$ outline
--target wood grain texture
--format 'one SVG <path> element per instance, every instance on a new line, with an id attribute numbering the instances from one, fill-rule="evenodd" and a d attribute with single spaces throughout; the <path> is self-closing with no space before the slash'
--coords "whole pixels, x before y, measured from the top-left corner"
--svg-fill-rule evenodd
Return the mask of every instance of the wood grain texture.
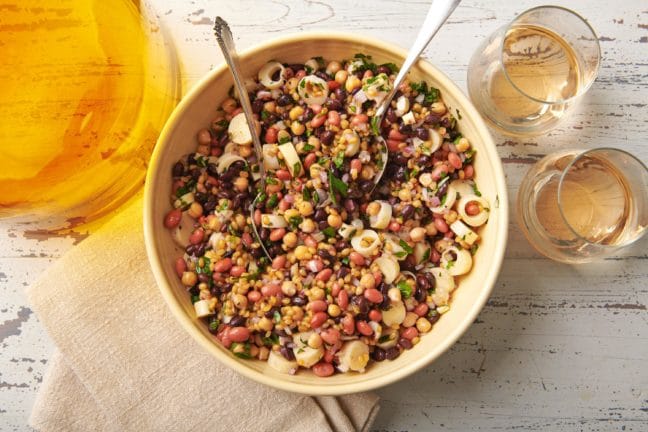
<path id="1" fill-rule="evenodd" d="M 542 258 L 526 242 L 512 217 L 506 259 L 493 295 L 473 326 L 450 351 L 428 368 L 401 382 L 378 391 L 384 400 L 374 431 L 464 431 L 537 430 L 560 431 L 648 431 L 648 242 L 646 238 L 622 254 L 599 263 L 576 266 L 561 265 Z M 648 162 L 648 55 L 648 5 L 642 0 L 615 2 L 578 0 L 564 3 L 587 18 L 599 35 L 603 57 L 599 78 L 572 115 L 545 137 L 518 139 L 493 134 L 505 167 L 512 210 L 518 185 L 530 165 L 546 154 L 559 149 L 610 146 L 626 149 Z M 178 48 L 183 72 L 183 87 L 187 89 L 223 59 L 212 37 L 212 18 L 219 14 L 230 22 L 240 50 L 271 37 L 309 30 L 342 30 L 373 36 L 406 47 L 413 41 L 430 3 L 420 0 L 205 1 L 152 0 Z M 0 430 L 28 430 L 26 419 L 53 347 L 24 299 L 23 291 L 50 263 L 81 240 L 82 236 L 56 238 L 26 234 L 18 227 L 0 221 Z M 532 1 L 464 0 L 424 55 L 465 89 L 466 65 L 484 37 L 527 8 L 538 5 Z"/>

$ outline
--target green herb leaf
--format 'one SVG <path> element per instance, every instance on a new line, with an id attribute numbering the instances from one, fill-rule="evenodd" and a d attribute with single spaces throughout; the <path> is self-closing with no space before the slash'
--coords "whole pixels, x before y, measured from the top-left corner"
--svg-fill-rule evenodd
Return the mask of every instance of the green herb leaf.
<path id="1" fill-rule="evenodd" d="M 370 124 L 373 135 L 378 136 L 380 135 L 380 126 L 378 122 L 379 118 L 375 116 L 371 118 Z"/>
<path id="2" fill-rule="evenodd" d="M 401 292 L 402 297 L 406 299 L 412 296 L 412 289 L 410 285 L 405 281 L 400 281 L 397 285 L 398 288 Z"/>
<path id="3" fill-rule="evenodd" d="M 390 335 L 384 335 L 380 337 L 377 342 L 380 344 L 380 343 L 384 343 L 390 340 Z"/>
<path id="4" fill-rule="evenodd" d="M 177 189 L 176 193 L 176 197 L 179 198 L 188 193 L 192 191 L 193 191 L 194 187 L 195 187 L 196 183 L 193 179 L 191 179 L 183 186 Z"/>
<path id="5" fill-rule="evenodd" d="M 431 86 L 425 97 L 425 102 L 429 103 L 430 104 L 436 102 L 439 98 L 440 94 L 439 90 Z"/>
<path id="6" fill-rule="evenodd" d="M 266 120 L 270 117 L 271 113 L 265 110 L 262 110 L 261 115 L 261 119 L 265 121 Z"/>
<path id="7" fill-rule="evenodd" d="M 266 184 L 270 184 L 275 185 L 279 184 L 279 180 L 273 177 L 267 177 L 265 180 Z"/>
<path id="8" fill-rule="evenodd" d="M 473 191 L 476 196 L 481 197 L 482 195 L 480 191 L 479 192 L 478 188 L 476 184 L 473 184 Z"/>
<path id="9" fill-rule="evenodd" d="M 330 226 L 321 231 L 327 238 L 330 238 L 335 236 L 335 229 L 332 227 Z"/>
<path id="10" fill-rule="evenodd" d="M 422 257 L 421 263 L 423 263 L 429 260 L 431 252 L 431 248 L 427 248 Z"/>
<path id="11" fill-rule="evenodd" d="M 338 168 L 342 168 L 344 161 L 344 153 L 345 152 L 341 151 L 333 158 L 333 162 Z"/>
<path id="12" fill-rule="evenodd" d="M 279 140 L 279 142 L 277 143 L 281 144 L 279 145 L 287 143 L 291 141 L 291 137 L 289 136 L 282 136 Z"/>
<path id="13" fill-rule="evenodd" d="M 407 254 L 412 254 L 414 251 L 412 247 L 406 242 L 404 240 L 400 239 L 399 241 L 399 245 L 404 249 Z"/>
<path id="14" fill-rule="evenodd" d="M 210 332 L 216 332 L 220 324 L 220 321 L 216 318 L 209 322 L 209 328 Z"/>
<path id="15" fill-rule="evenodd" d="M 296 178 L 301 174 L 301 163 L 299 162 L 295 162 L 293 165 L 293 177 Z"/>
<path id="16" fill-rule="evenodd" d="M 304 143 L 303 150 L 305 152 L 309 152 L 313 150 L 314 148 L 315 147 L 307 143 L 305 145 Z"/>
<path id="17" fill-rule="evenodd" d="M 226 211 L 229 207 L 229 200 L 225 199 L 223 199 L 220 206 L 219 206 L 218 210 L 221 211 Z"/>
<path id="18" fill-rule="evenodd" d="M 199 295 L 192 295 L 191 298 L 192 304 L 198 302 L 200 300 Z"/>
<path id="19" fill-rule="evenodd" d="M 397 258 L 403 258 L 407 256 L 407 252 L 403 251 L 401 251 L 394 254 Z"/>
<path id="20" fill-rule="evenodd" d="M 350 262 L 350 261 L 349 257 L 345 257 L 340 260 L 343 264 L 348 266 Z"/>
<path id="21" fill-rule="evenodd" d="M 329 180 L 329 189 L 331 193 L 331 200 L 336 204 L 334 193 L 337 192 L 342 196 L 346 198 L 348 190 L 348 185 L 344 182 L 336 177 L 330 170 L 328 174 Z"/>
<path id="22" fill-rule="evenodd" d="M 277 195 L 278 194 L 272 194 L 269 198 L 266 203 L 266 207 L 272 209 L 274 208 L 278 205 L 279 199 Z"/>
<path id="23" fill-rule="evenodd" d="M 479 247 L 479 244 L 476 243 L 471 246 L 470 251 L 471 255 L 473 255 L 474 256 L 477 251 Z"/>
<path id="24" fill-rule="evenodd" d="M 312 198 L 310 188 L 306 187 L 303 187 L 302 194 L 303 199 L 304 201 L 308 201 L 310 202 Z"/>
<path id="25" fill-rule="evenodd" d="M 380 66 L 384 66 L 388 68 L 392 74 L 397 73 L 399 69 L 394 63 L 385 63 L 380 65 Z"/>
<path id="26" fill-rule="evenodd" d="M 320 202 L 320 198 L 319 194 L 315 191 L 313 194 L 313 202 L 316 204 Z"/>
<path id="27" fill-rule="evenodd" d="M 462 118 L 462 116 L 459 110 L 460 109 L 455 109 L 457 116 L 457 117 L 460 121 Z"/>
<path id="28" fill-rule="evenodd" d="M 294 216 L 289 219 L 289 223 L 293 229 L 298 229 L 299 224 L 301 224 L 303 220 L 304 219 L 300 216 Z"/>
<path id="29" fill-rule="evenodd" d="M 264 345 L 269 346 L 275 345 L 279 344 L 279 337 L 277 334 L 273 333 L 268 337 L 262 337 L 262 341 Z"/>
<path id="30" fill-rule="evenodd" d="M 230 347 L 230 349 L 233 353 L 236 356 L 243 359 L 251 359 L 252 357 L 250 351 L 250 344 L 248 343 L 243 343 L 245 344 L 234 342 Z"/>
<path id="31" fill-rule="evenodd" d="M 281 320 L 281 315 L 279 311 L 275 311 L 273 315 L 273 319 L 275 323 L 279 323 Z"/>

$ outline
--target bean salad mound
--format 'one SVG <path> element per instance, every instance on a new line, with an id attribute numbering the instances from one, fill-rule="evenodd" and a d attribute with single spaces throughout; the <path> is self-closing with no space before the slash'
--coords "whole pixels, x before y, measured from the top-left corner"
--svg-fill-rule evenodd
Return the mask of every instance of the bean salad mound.
<path id="1" fill-rule="evenodd" d="M 172 205 L 163 222 L 185 253 L 175 261 L 175 271 L 192 299 L 197 318 L 202 319 L 221 344 L 239 358 L 264 360 L 277 371 L 292 374 L 304 367 L 323 377 L 347 371 L 363 372 L 371 361 L 392 360 L 418 343 L 450 307 L 450 297 L 457 284 L 456 277 L 469 272 L 480 241 L 478 228 L 488 221 L 489 205 L 473 180 L 475 150 L 457 128 L 457 121 L 443 101 L 439 90 L 424 82 L 404 80 L 380 125 L 374 119 L 376 108 L 391 89 L 398 68 L 390 63 L 376 65 L 370 56 L 356 54 L 352 59 L 340 61 L 311 58 L 303 64 L 266 63 L 247 84 L 262 146 L 266 178 L 262 179 L 244 114 L 234 91 L 216 108 L 212 123 L 196 133 L 197 149 L 173 165 Z M 376 134 L 384 136 L 389 155 L 385 168 Z M 272 260 L 266 257 L 254 233 L 255 226 Z M 384 174 L 374 190 L 374 179 L 384 167 Z"/>

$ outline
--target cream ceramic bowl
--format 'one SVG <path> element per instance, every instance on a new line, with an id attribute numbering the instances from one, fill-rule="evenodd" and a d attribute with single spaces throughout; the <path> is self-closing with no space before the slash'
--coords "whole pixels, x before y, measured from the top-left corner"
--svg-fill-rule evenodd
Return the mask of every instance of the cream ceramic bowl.
<path id="1" fill-rule="evenodd" d="M 481 231 L 482 241 L 476 254 L 472 271 L 461 279 L 452 297 L 450 311 L 444 315 L 413 349 L 405 351 L 394 361 L 372 362 L 364 374 L 348 373 L 321 379 L 305 369 L 292 376 L 278 373 L 262 361 L 238 359 L 220 345 L 204 323 L 196 318 L 189 296 L 175 273 L 173 262 L 182 254 L 163 225 L 163 217 L 170 207 L 169 199 L 172 183 L 171 168 L 180 157 L 196 150 L 195 133 L 210 123 L 217 106 L 224 100 L 233 81 L 224 63 L 211 72 L 194 87 L 173 112 L 160 136 L 151 159 L 145 186 L 144 217 L 145 238 L 149 261 L 163 297 L 177 319 L 192 338 L 221 362 L 248 378 L 279 389 L 313 395 L 338 395 L 370 390 L 395 382 L 427 366 L 454 344 L 476 318 L 490 294 L 500 269 L 507 241 L 508 205 L 503 171 L 494 143 L 481 117 L 463 93 L 442 73 L 426 61 L 420 61 L 411 73 L 414 79 L 424 79 L 439 89 L 446 104 L 460 112 L 459 128 L 477 150 L 475 162 L 476 180 L 483 195 L 491 204 L 490 220 Z M 355 35 L 328 33 L 304 34 L 273 40 L 241 53 L 241 63 L 246 75 L 255 76 L 259 68 L 272 58 L 289 63 L 303 62 L 314 56 L 323 56 L 326 60 L 351 58 L 356 52 L 372 55 L 376 63 L 390 62 L 402 64 L 407 51 L 381 41 Z"/>

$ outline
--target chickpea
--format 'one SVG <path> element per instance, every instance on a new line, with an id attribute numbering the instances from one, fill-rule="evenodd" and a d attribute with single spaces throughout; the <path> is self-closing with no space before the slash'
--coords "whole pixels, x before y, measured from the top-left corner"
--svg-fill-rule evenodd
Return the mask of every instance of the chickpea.
<path id="1" fill-rule="evenodd" d="M 361 86 L 361 82 L 359 78 L 354 75 L 350 75 L 347 79 L 345 83 L 345 88 L 348 93 L 350 93 L 355 89 Z"/>
<path id="2" fill-rule="evenodd" d="M 315 287 L 310 290 L 310 294 L 309 298 L 312 300 L 320 300 L 324 299 L 326 294 L 324 290 L 323 289 L 318 287 Z"/>
<path id="3" fill-rule="evenodd" d="M 302 216 L 309 216 L 313 214 L 314 213 L 313 204 L 308 201 L 301 201 L 297 204 L 297 208 Z"/>
<path id="4" fill-rule="evenodd" d="M 345 84 L 346 81 L 348 76 L 348 72 L 345 70 L 339 70 L 335 75 L 335 81 L 340 84 L 340 85 Z"/>
<path id="5" fill-rule="evenodd" d="M 273 101 L 269 101 L 265 103 L 264 102 L 263 110 L 268 111 L 266 112 L 274 113 L 276 110 L 276 103 Z"/>
<path id="6" fill-rule="evenodd" d="M 209 130 L 205 128 L 202 128 L 197 134 L 197 140 L 199 145 L 203 146 L 207 146 L 211 144 L 211 134 Z"/>
<path id="7" fill-rule="evenodd" d="M 302 135 L 305 131 L 305 126 L 301 123 L 297 121 L 294 121 L 291 125 L 291 131 L 296 135 Z"/>
<path id="8" fill-rule="evenodd" d="M 307 233 L 311 233 L 315 231 L 315 224 L 313 220 L 309 218 L 308 218 L 303 220 L 303 221 L 299 226 L 299 227 L 303 232 Z"/>
<path id="9" fill-rule="evenodd" d="M 399 289 L 397 288 L 390 288 L 388 291 L 388 296 L 391 301 L 400 301 L 401 299 L 401 293 Z"/>
<path id="10" fill-rule="evenodd" d="M 431 222 L 425 226 L 426 231 L 427 235 L 431 236 L 435 236 L 437 234 L 437 230 L 435 225 L 434 222 Z"/>
<path id="11" fill-rule="evenodd" d="M 431 112 L 435 114 L 443 114 L 447 112 L 447 109 L 444 103 L 439 101 L 440 102 L 435 102 L 431 104 L 430 109 Z"/>
<path id="12" fill-rule="evenodd" d="M 307 342 L 308 346 L 312 348 L 317 349 L 321 347 L 323 343 L 322 339 L 320 335 L 316 333 L 312 333 L 309 338 Z"/>
<path id="13" fill-rule="evenodd" d="M 426 172 L 426 173 L 421 174 L 418 179 L 419 183 L 425 187 L 426 187 L 430 186 L 433 180 L 431 174 Z"/>
<path id="14" fill-rule="evenodd" d="M 375 277 L 370 273 L 366 273 L 361 277 L 360 282 L 360 286 L 365 289 L 365 290 L 374 288 L 376 284 Z"/>
<path id="15" fill-rule="evenodd" d="M 330 304 L 327 309 L 328 314 L 332 317 L 336 317 L 340 315 L 341 314 L 341 310 L 339 306 L 336 304 Z"/>
<path id="16" fill-rule="evenodd" d="M 374 216 L 378 214 L 381 206 L 378 202 L 374 201 L 370 203 L 369 203 L 366 209 L 367 214 L 370 216 Z"/>
<path id="17" fill-rule="evenodd" d="M 337 229 L 338 228 L 342 225 L 342 220 L 340 216 L 336 214 L 330 214 L 327 218 L 327 223 L 332 227 Z"/>
<path id="18" fill-rule="evenodd" d="M 455 144 L 456 150 L 459 152 L 463 152 L 467 151 L 470 147 L 470 144 L 468 140 L 464 137 L 463 137 L 458 140 L 457 144 Z"/>
<path id="19" fill-rule="evenodd" d="M 248 145 L 239 145 L 238 150 L 240 156 L 244 158 L 246 158 L 252 155 L 252 147 Z"/>
<path id="20" fill-rule="evenodd" d="M 416 321 L 416 326 L 417 330 L 421 333 L 426 333 L 430 331 L 432 326 L 430 322 L 426 318 L 422 317 Z"/>
<path id="21" fill-rule="evenodd" d="M 308 140 L 308 144 L 312 146 L 316 151 L 320 149 L 321 145 L 320 139 L 315 136 L 316 135 L 311 135 Z"/>
<path id="22" fill-rule="evenodd" d="M 339 62 L 335 61 L 330 61 L 326 68 L 326 73 L 330 75 L 334 75 L 341 69 L 341 65 Z"/>
<path id="23" fill-rule="evenodd" d="M 283 238 L 283 244 L 288 248 L 294 248 L 297 244 L 298 240 L 297 235 L 293 232 L 288 232 Z"/>
<path id="24" fill-rule="evenodd" d="M 189 271 L 187 271 L 183 273 L 182 278 L 182 284 L 188 287 L 191 287 L 195 285 L 197 281 L 197 276 L 195 272 Z"/>
<path id="25" fill-rule="evenodd" d="M 309 252 L 307 247 L 303 245 L 300 245 L 295 248 L 294 253 L 295 257 L 299 260 L 307 260 L 312 258 L 312 254 Z"/>
<path id="26" fill-rule="evenodd" d="M 398 192 L 398 196 L 401 201 L 410 201 L 411 199 L 411 193 L 409 189 L 402 189 Z"/>
<path id="27" fill-rule="evenodd" d="M 239 309 L 243 310 L 247 308 L 248 302 L 247 297 L 240 294 L 234 294 L 232 297 L 232 301 L 235 307 Z"/>
<path id="28" fill-rule="evenodd" d="M 282 284 L 281 289 L 283 294 L 290 297 L 294 296 L 296 293 L 296 286 L 294 282 L 285 280 Z"/>
<path id="29" fill-rule="evenodd" d="M 411 230 L 409 234 L 410 234 L 410 239 L 414 242 L 420 242 L 424 240 L 425 238 L 426 232 L 425 228 L 420 227 L 416 227 Z"/>
<path id="30" fill-rule="evenodd" d="M 247 178 L 243 177 L 237 177 L 234 182 L 234 186 L 239 192 L 243 192 L 247 191 L 249 184 L 249 182 Z"/>
<path id="31" fill-rule="evenodd" d="M 301 106 L 297 105 L 290 110 L 289 114 L 289 118 L 294 121 L 298 119 L 304 113 L 304 109 Z"/>
<path id="32" fill-rule="evenodd" d="M 201 204 L 195 201 L 191 204 L 191 205 L 188 211 L 189 216 L 190 216 L 195 219 L 198 219 L 203 213 L 203 208 Z"/>
<path id="33" fill-rule="evenodd" d="M 267 332 L 272 330 L 274 326 L 273 321 L 269 319 L 264 316 L 264 317 L 259 320 L 258 325 L 259 329 L 260 329 Z"/>

